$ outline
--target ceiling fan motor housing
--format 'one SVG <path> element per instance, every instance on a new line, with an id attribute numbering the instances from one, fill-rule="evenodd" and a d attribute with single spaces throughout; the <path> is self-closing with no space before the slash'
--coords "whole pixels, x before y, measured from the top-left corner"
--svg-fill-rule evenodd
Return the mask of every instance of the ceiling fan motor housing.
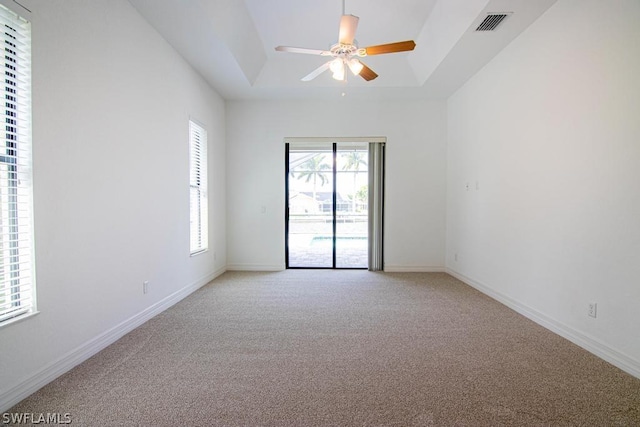
<path id="1" fill-rule="evenodd" d="M 367 55 L 366 48 L 359 48 L 354 44 L 347 44 L 335 43 L 330 49 L 331 56 L 336 57 L 340 57 L 349 58 L 355 55 L 362 57 Z"/>

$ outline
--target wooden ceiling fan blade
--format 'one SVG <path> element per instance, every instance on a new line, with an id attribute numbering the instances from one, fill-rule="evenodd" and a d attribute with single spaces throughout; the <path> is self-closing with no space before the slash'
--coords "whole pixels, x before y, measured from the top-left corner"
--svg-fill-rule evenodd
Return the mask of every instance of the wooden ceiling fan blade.
<path id="1" fill-rule="evenodd" d="M 346 45 L 352 45 L 355 38 L 355 34 L 358 26 L 359 17 L 352 15 L 342 15 L 340 23 L 339 34 L 339 43 Z"/>
<path id="2" fill-rule="evenodd" d="M 375 55 L 393 53 L 406 51 L 410 51 L 414 49 L 416 45 L 413 40 L 404 41 L 398 42 L 379 45 L 371 46 L 364 48 L 366 55 Z"/>
<path id="3" fill-rule="evenodd" d="M 360 62 L 363 66 L 363 67 L 359 74 L 364 80 L 369 81 L 373 80 L 378 77 L 378 74 L 376 73 L 372 70 L 366 65 L 360 61 Z"/>
<path id="4" fill-rule="evenodd" d="M 294 53 L 308 54 L 326 56 L 330 56 L 332 52 L 315 49 L 302 48 L 298 47 L 284 46 L 277 46 L 275 49 L 276 51 Z"/>
<path id="5" fill-rule="evenodd" d="M 313 71 L 306 76 L 301 79 L 302 81 L 306 82 L 310 81 L 314 79 L 328 69 L 329 69 L 330 63 L 332 61 L 329 61 L 324 64 Z"/>

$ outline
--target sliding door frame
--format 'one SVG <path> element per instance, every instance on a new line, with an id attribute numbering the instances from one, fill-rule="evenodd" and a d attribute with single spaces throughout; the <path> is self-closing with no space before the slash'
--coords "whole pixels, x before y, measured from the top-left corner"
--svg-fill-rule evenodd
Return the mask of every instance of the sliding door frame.
<path id="1" fill-rule="evenodd" d="M 332 191 L 332 266 L 328 267 L 320 266 L 290 266 L 289 261 L 289 189 L 290 167 L 290 143 L 286 141 L 285 148 L 285 269 L 366 269 L 366 267 L 349 268 L 337 267 L 337 246 L 336 248 L 337 238 L 337 144 L 336 142 L 327 142 L 327 145 L 331 143 L 332 147 L 332 181 L 333 179 Z"/>
<path id="2" fill-rule="evenodd" d="M 384 146 L 386 142 L 386 137 L 327 138 L 319 137 L 291 137 L 284 138 L 285 146 L 285 269 L 367 269 L 375 271 L 383 271 L 383 222 L 384 200 Z M 332 144 L 332 174 L 333 178 L 332 201 L 332 267 L 303 267 L 289 266 L 289 222 L 290 216 L 289 207 L 290 149 L 290 143 L 321 143 Z M 375 172 L 368 170 L 370 186 L 369 190 L 368 235 L 368 267 L 337 267 L 337 176 L 337 144 L 342 143 L 352 143 L 357 142 L 368 143 L 369 160 L 375 159 L 380 169 Z M 381 151 L 373 150 L 374 145 L 380 144 Z M 376 190 L 374 191 L 372 179 L 376 181 Z M 375 203 L 379 208 L 372 208 Z"/>

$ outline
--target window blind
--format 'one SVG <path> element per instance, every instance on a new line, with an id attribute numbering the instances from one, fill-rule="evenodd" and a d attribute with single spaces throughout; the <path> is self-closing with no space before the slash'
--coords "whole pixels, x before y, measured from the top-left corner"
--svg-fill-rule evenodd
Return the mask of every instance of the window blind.
<path id="1" fill-rule="evenodd" d="M 191 120 L 189 124 L 190 130 L 190 254 L 200 253 L 208 248 L 208 212 L 207 207 L 208 203 L 207 192 L 207 133 L 205 129 Z"/>
<path id="2" fill-rule="evenodd" d="M 35 287 L 33 253 L 31 136 L 31 46 L 30 23 L 0 4 L 0 41 L 2 48 L 0 63 L 3 80 L 0 86 L 4 94 L 4 104 L 0 114 L 5 126 L 0 135 L 0 323 L 7 322 L 19 316 L 35 311 Z"/>
<path id="3" fill-rule="evenodd" d="M 368 209 L 369 219 L 369 248 L 368 253 L 369 259 L 368 263 L 370 271 L 384 271 L 383 248 L 384 224 L 384 175 L 385 153 L 385 143 L 369 143 L 369 157 L 368 161 L 369 173 L 368 195 L 369 199 Z"/>

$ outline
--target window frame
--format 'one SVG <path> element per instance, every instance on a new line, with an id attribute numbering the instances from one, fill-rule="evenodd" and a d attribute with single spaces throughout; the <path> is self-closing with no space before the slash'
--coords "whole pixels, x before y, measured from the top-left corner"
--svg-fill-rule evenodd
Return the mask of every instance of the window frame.
<path id="1" fill-rule="evenodd" d="M 5 101 L 5 131 L 1 137 L 0 169 L 0 328 L 37 314 L 33 222 L 32 151 L 31 118 L 32 111 L 31 96 L 31 29 L 30 14 L 27 9 L 20 9 L 17 3 L 0 0 L 0 21 L 5 27 L 0 40 L 4 54 L 1 59 L 3 65 Z"/>
<path id="2" fill-rule="evenodd" d="M 208 161 L 208 133 L 205 127 L 199 122 L 190 117 L 189 122 L 189 215 L 190 219 L 189 242 L 190 257 L 205 252 L 208 250 L 208 169 L 207 165 Z"/>

